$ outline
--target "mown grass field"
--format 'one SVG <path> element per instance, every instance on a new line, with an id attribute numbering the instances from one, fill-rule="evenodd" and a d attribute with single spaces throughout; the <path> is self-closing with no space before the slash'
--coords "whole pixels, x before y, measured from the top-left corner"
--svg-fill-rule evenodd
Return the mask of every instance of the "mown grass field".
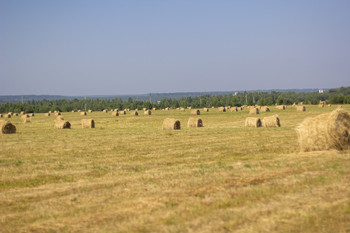
<path id="1" fill-rule="evenodd" d="M 203 121 L 204 128 L 186 128 L 187 120 L 191 116 L 189 110 L 152 111 L 152 115 L 131 116 L 129 111 L 125 116 L 112 117 L 110 113 L 94 112 L 82 117 L 79 113 L 62 113 L 63 117 L 72 124 L 72 129 L 54 129 L 54 116 L 35 115 L 30 123 L 23 124 L 18 116 L 9 119 L 17 128 L 17 133 L 12 135 L 0 135 L 0 232 L 345 232 L 350 232 L 350 151 L 328 151 L 300 153 L 298 148 L 296 126 L 305 118 L 334 110 L 336 107 L 307 106 L 306 112 L 298 112 L 290 106 L 285 112 L 271 107 L 271 112 L 258 114 L 260 118 L 276 114 L 280 116 L 282 128 L 244 128 L 244 120 L 249 116 L 248 111 L 219 113 L 217 109 L 210 109 L 208 113 L 201 111 L 200 117 Z M 180 119 L 182 129 L 178 131 L 162 131 L 162 120 L 167 117 Z M 81 129 L 81 118 L 91 118 L 95 120 L 96 129 Z M 350 106 L 343 104 L 343 109 L 350 111 Z"/>

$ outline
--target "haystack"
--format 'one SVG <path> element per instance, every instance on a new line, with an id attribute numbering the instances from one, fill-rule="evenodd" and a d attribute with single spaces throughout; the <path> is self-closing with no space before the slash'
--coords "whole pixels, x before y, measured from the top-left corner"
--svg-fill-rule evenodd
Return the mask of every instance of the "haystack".
<path id="1" fill-rule="evenodd" d="M 181 111 L 183 111 L 184 113 L 185 109 L 185 108 L 181 107 L 180 110 Z"/>
<path id="2" fill-rule="evenodd" d="M 209 112 L 209 109 L 208 108 L 204 108 L 203 111 L 205 112 Z"/>
<path id="3" fill-rule="evenodd" d="M 232 112 L 238 112 L 238 108 L 236 107 L 231 107 L 230 110 Z"/>
<path id="4" fill-rule="evenodd" d="M 245 122 L 245 126 L 248 127 L 261 127 L 262 125 L 260 118 L 259 118 L 250 117 L 246 118 Z"/>
<path id="5" fill-rule="evenodd" d="M 119 112 L 115 111 L 113 111 L 111 115 L 114 116 L 119 116 Z"/>
<path id="6" fill-rule="evenodd" d="M 55 116 L 60 116 L 62 114 L 59 112 L 55 112 Z"/>
<path id="7" fill-rule="evenodd" d="M 5 115 L 7 118 L 11 118 L 11 114 L 7 114 Z"/>
<path id="8" fill-rule="evenodd" d="M 191 110 L 193 108 L 190 106 L 188 106 L 187 109 Z"/>
<path id="9" fill-rule="evenodd" d="M 82 128 L 95 128 L 95 124 L 93 119 L 82 119 Z"/>
<path id="10" fill-rule="evenodd" d="M 18 113 L 15 113 L 12 115 L 17 116 L 18 116 Z"/>
<path id="11" fill-rule="evenodd" d="M 134 116 L 138 116 L 138 112 L 136 111 L 134 111 L 130 113 L 132 114 L 130 115 Z"/>
<path id="12" fill-rule="evenodd" d="M 14 125 L 10 122 L 2 120 L 0 120 L 0 125 L 1 133 L 4 134 L 11 134 L 16 133 L 16 129 L 15 125 Z"/>
<path id="13" fill-rule="evenodd" d="M 89 114 L 90 113 L 94 112 L 92 110 L 88 110 Z"/>
<path id="14" fill-rule="evenodd" d="M 119 115 L 126 115 L 126 111 L 125 110 L 121 110 L 120 112 L 119 110 Z"/>
<path id="15" fill-rule="evenodd" d="M 25 114 L 23 110 L 22 112 L 21 110 L 20 115 L 24 115 Z"/>
<path id="16" fill-rule="evenodd" d="M 45 113 L 45 116 L 50 116 L 52 114 L 48 113 Z"/>
<path id="17" fill-rule="evenodd" d="M 218 108 L 219 112 L 226 112 L 226 111 L 225 107 L 220 107 Z"/>
<path id="18" fill-rule="evenodd" d="M 321 108 L 325 107 L 324 106 L 324 103 L 320 103 L 319 106 Z"/>
<path id="19" fill-rule="evenodd" d="M 193 109 L 192 111 L 191 109 L 191 115 L 200 115 L 200 110 Z"/>
<path id="20" fill-rule="evenodd" d="M 280 110 L 285 110 L 286 108 L 286 106 L 284 105 L 279 105 L 275 107 Z"/>
<path id="21" fill-rule="evenodd" d="M 177 130 L 181 129 L 180 122 L 180 121 L 173 118 L 166 118 L 165 120 L 164 118 L 163 125 L 163 130 Z"/>
<path id="22" fill-rule="evenodd" d="M 259 114 L 259 112 L 258 108 L 253 107 L 249 109 L 249 114 Z"/>
<path id="23" fill-rule="evenodd" d="M 144 113 L 144 115 L 151 115 L 151 111 L 149 110 L 145 110 Z"/>
<path id="24" fill-rule="evenodd" d="M 143 111 L 147 111 L 148 109 L 147 108 L 143 108 Z"/>
<path id="25" fill-rule="evenodd" d="M 36 115 L 34 113 L 30 113 L 29 116 L 33 116 L 32 117 Z"/>
<path id="26" fill-rule="evenodd" d="M 103 110 L 104 113 L 108 113 L 108 110 L 106 109 Z"/>
<path id="27" fill-rule="evenodd" d="M 74 113 L 76 111 L 73 110 L 70 112 Z"/>
<path id="28" fill-rule="evenodd" d="M 85 112 L 80 112 L 80 115 L 85 116 L 88 114 Z"/>
<path id="29" fill-rule="evenodd" d="M 171 109 L 168 107 L 164 109 L 167 111 Z"/>
<path id="30" fill-rule="evenodd" d="M 13 116 L 13 112 L 8 112 L 8 116 L 9 115 Z"/>
<path id="31" fill-rule="evenodd" d="M 64 120 L 65 119 L 61 116 L 59 116 L 55 119 L 55 123 L 54 127 L 58 129 L 70 129 L 71 125 L 68 121 Z"/>
<path id="32" fill-rule="evenodd" d="M 262 123 L 263 127 L 280 127 L 280 121 L 278 115 L 272 115 L 274 116 L 265 117 L 263 118 Z"/>
<path id="33" fill-rule="evenodd" d="M 299 144 L 302 151 L 316 151 L 333 149 L 340 150 L 345 150 L 350 149 L 350 114 L 346 111 L 341 109 L 337 109 L 329 113 L 322 114 L 315 117 L 306 119 L 299 125 L 297 129 L 299 136 Z"/>
<path id="34" fill-rule="evenodd" d="M 201 119 L 199 118 L 189 118 L 187 125 L 187 127 L 203 127 L 203 123 Z"/>
<path id="35" fill-rule="evenodd" d="M 304 106 L 296 106 L 297 111 L 302 111 L 300 112 L 306 111 L 306 107 Z"/>
<path id="36" fill-rule="evenodd" d="M 261 106 L 260 109 L 261 112 L 270 112 L 270 110 L 268 106 Z"/>
<path id="37" fill-rule="evenodd" d="M 31 122 L 31 119 L 29 115 L 23 115 L 22 114 L 21 119 L 23 123 L 27 123 Z"/>
<path id="38" fill-rule="evenodd" d="M 157 109 L 155 107 L 151 110 L 156 111 Z"/>

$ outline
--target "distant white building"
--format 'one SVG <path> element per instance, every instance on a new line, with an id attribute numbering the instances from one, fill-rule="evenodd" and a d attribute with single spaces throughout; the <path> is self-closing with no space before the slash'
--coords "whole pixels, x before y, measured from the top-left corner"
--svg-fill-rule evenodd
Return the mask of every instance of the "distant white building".
<path id="1" fill-rule="evenodd" d="M 324 90 L 323 89 L 319 89 L 319 93 L 322 94 L 324 93 Z"/>

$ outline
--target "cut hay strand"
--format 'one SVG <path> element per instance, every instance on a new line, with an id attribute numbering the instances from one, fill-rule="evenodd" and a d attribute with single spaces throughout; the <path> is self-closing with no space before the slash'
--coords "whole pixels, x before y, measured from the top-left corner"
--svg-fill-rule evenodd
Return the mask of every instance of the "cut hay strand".
<path id="1" fill-rule="evenodd" d="M 280 123 L 279 116 L 277 115 L 272 115 L 274 116 L 265 117 L 263 118 L 262 123 L 263 127 L 280 127 Z"/>
<path id="2" fill-rule="evenodd" d="M 189 118 L 187 125 L 187 127 L 203 127 L 203 123 L 201 119 L 199 118 Z"/>
<path id="3" fill-rule="evenodd" d="M 200 115 L 200 110 L 193 109 L 192 111 L 191 109 L 191 115 Z"/>
<path id="4" fill-rule="evenodd" d="M 166 118 L 165 120 L 164 118 L 163 125 L 163 130 L 177 130 L 181 129 L 180 122 L 180 121 L 173 118 Z"/>
<path id="5" fill-rule="evenodd" d="M 259 110 L 260 109 L 253 107 L 249 109 L 249 114 L 259 114 Z"/>
<path id="6" fill-rule="evenodd" d="M 333 149 L 340 150 L 345 150 L 350 149 L 350 115 L 348 112 L 341 109 L 337 109 L 329 113 L 322 114 L 318 116 L 311 118 L 307 118 L 301 123 L 297 129 L 299 136 L 299 144 L 302 151 L 316 151 Z"/>
<path id="7" fill-rule="evenodd" d="M 260 118 L 248 117 L 247 119 L 246 117 L 245 123 L 245 127 L 260 127 L 262 126 Z"/>
<path id="8" fill-rule="evenodd" d="M 16 133 L 16 129 L 15 125 L 14 125 L 10 122 L 2 120 L 0 120 L 0 124 L 1 134 L 12 134 Z"/>
<path id="9" fill-rule="evenodd" d="M 95 128 L 95 123 L 93 119 L 82 119 L 82 128 Z"/>

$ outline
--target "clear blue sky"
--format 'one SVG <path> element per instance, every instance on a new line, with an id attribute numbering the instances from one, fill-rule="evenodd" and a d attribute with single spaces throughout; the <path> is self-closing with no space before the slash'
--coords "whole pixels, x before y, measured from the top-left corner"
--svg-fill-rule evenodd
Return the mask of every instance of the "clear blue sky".
<path id="1" fill-rule="evenodd" d="M 145 93 L 201 91 L 223 91 L 265 89 L 320 88 L 350 86 L 350 0 L 294 0 L 290 1 L 270 0 L 230 0 L 225 1 L 187 0 L 166 1 L 108 0 L 58 0 L 54 1 L 40 0 L 0 0 L 0 95 L 25 94 L 96 95 L 140 94 Z"/>

